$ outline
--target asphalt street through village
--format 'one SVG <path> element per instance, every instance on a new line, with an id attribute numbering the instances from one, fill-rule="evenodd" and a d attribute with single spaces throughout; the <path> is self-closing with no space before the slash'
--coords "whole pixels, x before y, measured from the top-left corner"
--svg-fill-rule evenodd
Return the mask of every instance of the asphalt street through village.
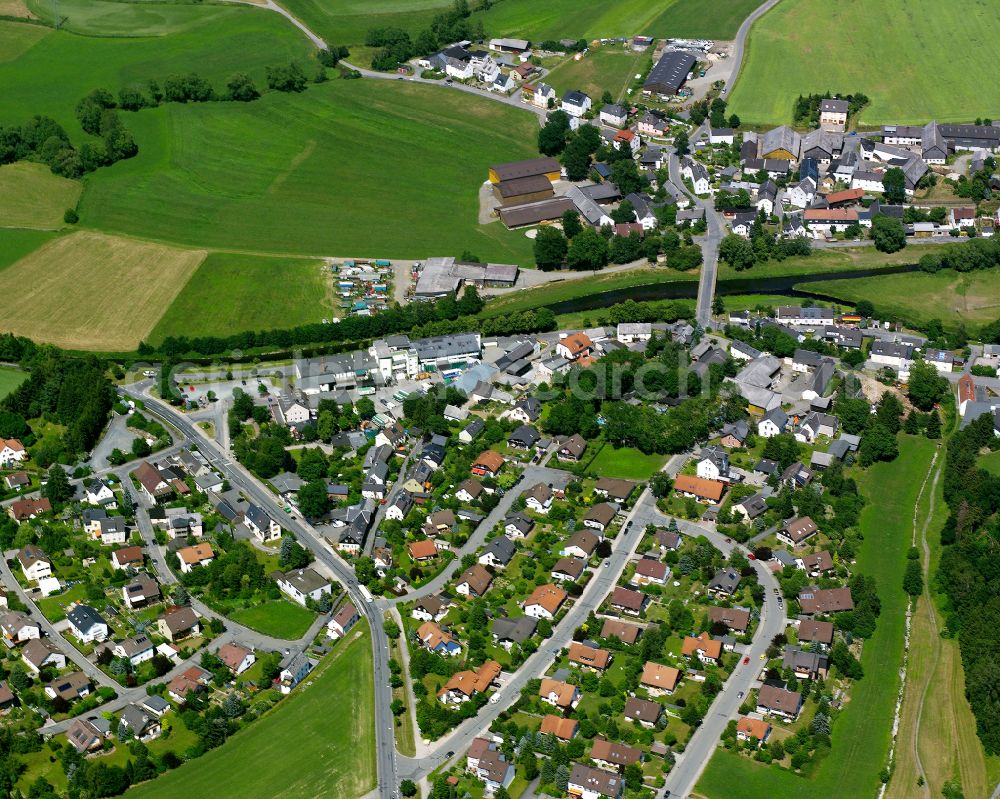
<path id="1" fill-rule="evenodd" d="M 474 738 L 483 734 L 497 717 L 515 701 L 529 680 L 543 675 L 564 647 L 569 647 L 573 633 L 602 602 L 613 589 L 640 542 L 647 524 L 665 526 L 670 520 L 657 511 L 654 498 L 647 487 L 628 514 L 607 558 L 548 640 L 498 690 L 499 701 L 488 703 L 478 714 L 426 748 L 424 756 L 412 759 L 396 753 L 388 667 L 389 649 L 383 625 L 383 613 L 391 607 L 440 591 L 454 576 L 463 555 L 478 550 L 490 530 L 505 516 L 519 493 L 540 481 L 563 485 L 572 477 L 565 471 L 529 464 L 517 486 L 506 493 L 500 504 L 478 526 L 448 569 L 421 589 L 401 599 L 365 601 L 351 566 L 330 548 L 312 526 L 284 513 L 267 488 L 222 450 L 183 414 L 149 394 L 150 380 L 125 389 L 127 396 L 144 401 L 147 412 L 174 427 L 190 442 L 195 442 L 204 456 L 235 487 L 277 519 L 316 555 L 318 562 L 339 580 L 360 612 L 367 618 L 371 629 L 374 660 L 376 748 L 379 797 L 394 798 L 400 779 L 420 781 L 449 761 L 458 762 Z M 743 699 L 759 677 L 760 659 L 775 635 L 783 630 L 787 619 L 772 597 L 779 584 L 764 564 L 753 562 L 767 597 L 756 634 L 745 654 L 751 659 L 747 666 L 740 664 L 730 676 L 665 782 L 672 796 L 685 796 L 692 790 L 712 754 L 729 720 L 735 717 Z M 706 526 L 677 520 L 683 535 L 704 536 L 726 556 L 737 546 Z M 674 476 L 683 465 L 685 455 L 671 457 L 663 469 Z M 227 621 L 227 637 L 239 640 L 248 632 Z"/>

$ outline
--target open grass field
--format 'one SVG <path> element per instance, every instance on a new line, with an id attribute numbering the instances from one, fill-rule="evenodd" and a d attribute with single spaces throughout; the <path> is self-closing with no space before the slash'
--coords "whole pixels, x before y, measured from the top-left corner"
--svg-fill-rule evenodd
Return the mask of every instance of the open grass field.
<path id="1" fill-rule="evenodd" d="M 486 11 L 474 11 L 471 22 L 482 21 L 487 36 L 508 36 L 540 42 L 546 39 L 615 37 L 642 34 L 655 36 L 733 38 L 743 20 L 758 4 L 758 0 L 717 0 L 708 15 L 701 0 L 589 0 L 583 3 L 572 0 L 502 0 Z M 285 0 L 284 5 L 329 42 L 350 45 L 363 43 L 368 30 L 379 27 L 400 27 L 413 36 L 428 27 L 434 16 L 452 5 L 451 0 Z"/>
<path id="2" fill-rule="evenodd" d="M 8 367 L 0 367 L 0 400 L 12 392 L 28 377 L 27 373 L 20 370 Z"/>
<path id="3" fill-rule="evenodd" d="M 210 796 L 214 799 L 245 799 L 249 797 L 267 797 L 277 799 L 313 799 L 317 797 L 360 797 L 375 787 L 375 742 L 373 716 L 374 706 L 371 647 L 366 629 L 359 624 L 359 635 L 341 643 L 308 679 L 270 713 L 227 741 L 224 745 L 183 766 L 131 791 L 137 799 L 169 799 Z"/>
<path id="4" fill-rule="evenodd" d="M 287 640 L 295 640 L 304 635 L 315 618 L 314 613 L 290 601 L 282 599 L 269 602 L 250 608 L 239 610 L 232 614 L 233 620 L 266 635 Z"/>
<path id="5" fill-rule="evenodd" d="M 916 263 L 924 252 L 929 251 L 933 244 L 925 247 L 911 246 L 892 254 L 881 253 L 871 246 L 817 249 L 808 257 L 794 257 L 779 261 L 770 261 L 755 266 L 750 270 L 739 272 L 723 262 L 719 264 L 718 280 L 775 277 L 807 273 L 832 272 L 873 269 L 894 265 Z"/>
<path id="6" fill-rule="evenodd" d="M 487 34 L 494 36 L 513 36 L 538 41 L 546 39 L 615 37 L 642 34 L 651 36 L 733 38 L 743 20 L 759 3 L 755 0 L 720 0 L 712 4 L 710 12 L 700 0 L 593 0 L 582 4 L 576 0 L 549 0 L 541 4 L 534 0 L 503 0 L 481 15 Z"/>
<path id="7" fill-rule="evenodd" d="M 61 20 L 59 29 L 89 36 L 120 37 L 154 37 L 172 35 L 217 21 L 224 24 L 230 19 L 231 8 L 222 3 L 197 3 L 183 0 L 179 2 L 151 0 L 59 0 L 58 11 Z M 51 23 L 53 18 L 53 4 L 44 0 L 26 0 L 27 8 L 39 19 Z"/>
<path id="8" fill-rule="evenodd" d="M 70 349 L 109 351 L 132 350 L 145 337 L 205 257 L 205 251 L 189 250 L 84 231 L 53 239 L 0 273 L 0 329 Z"/>
<path id="9" fill-rule="evenodd" d="M 297 95 L 269 94 L 253 104 L 170 105 L 138 113 L 129 122 L 140 148 L 139 156 L 95 173 L 89 180 L 81 204 L 81 219 L 97 228 L 192 245 L 290 254 L 423 258 L 436 253 L 460 253 L 465 249 L 492 261 L 524 263 L 530 258 L 531 242 L 521 233 L 509 232 L 499 224 L 478 225 L 478 189 L 491 163 L 533 156 L 537 118 L 512 107 L 429 86 L 391 82 L 334 80 Z"/>
<path id="10" fill-rule="evenodd" d="M 758 799 L 763 796 L 779 799 L 808 799 L 825 796 L 847 799 L 867 799 L 878 794 L 880 772 L 885 766 L 889 747 L 903 651 L 906 599 L 901 586 L 907 551 L 911 543 L 913 510 L 934 452 L 934 441 L 901 435 L 898 459 L 891 463 L 881 463 L 854 475 L 867 502 L 859 523 L 865 538 L 858 552 L 855 571 L 876 577 L 882 610 L 874 636 L 866 642 L 862 657 L 865 676 L 853 689 L 850 701 L 832 728 L 832 750 L 808 778 L 776 767 L 762 766 L 742 756 L 720 750 L 712 758 L 696 790 L 707 799 Z"/>
<path id="11" fill-rule="evenodd" d="M 64 227 L 63 214 L 67 209 L 75 207 L 83 186 L 79 182 L 54 175 L 46 165 L 27 162 L 19 162 L 0 166 L 0 223 L 7 227 L 53 230 Z"/>
<path id="12" fill-rule="evenodd" d="M 78 100 L 94 88 L 103 87 L 116 94 L 123 86 L 144 86 L 151 78 L 162 84 L 168 76 L 196 71 L 221 90 L 232 73 L 247 72 L 261 85 L 265 85 L 265 66 L 312 58 L 311 45 L 298 30 L 278 14 L 246 6 L 194 5 L 166 5 L 171 14 L 186 15 L 190 21 L 182 31 L 161 30 L 172 35 L 154 35 L 138 38 L 89 37 L 23 23 L 0 21 L 0 84 L 3 88 L 3 101 L 0 105 L 0 124 L 21 124 L 36 114 L 51 116 L 64 126 L 77 146 L 86 140 L 73 111 Z M 160 6 L 111 2 L 104 5 L 121 9 L 124 15 Z M 127 114 L 123 119 L 130 128 L 138 115 Z M 80 6 L 91 6 L 89 0 L 79 0 Z"/>
<path id="13" fill-rule="evenodd" d="M 945 620 L 934 603 L 936 597 L 925 594 L 918 599 L 912 621 L 909 661 L 898 739 L 896 766 L 886 794 L 887 799 L 930 798 L 940 796 L 943 782 L 958 778 L 965 796 L 988 796 L 997 782 L 997 757 L 986 758 L 975 732 L 976 724 L 964 692 L 964 677 L 957 641 L 939 636 Z M 943 498 L 943 485 L 939 479 L 936 484 L 928 483 L 918 510 L 918 544 L 924 537 L 930 557 L 928 574 L 934 574 L 940 555 L 940 531 L 949 513 Z M 922 772 L 927 785 L 916 785 Z M 940 471 L 941 457 L 936 470 Z"/>
<path id="14" fill-rule="evenodd" d="M 982 324 L 1000 318 L 1000 281 L 993 271 L 959 273 L 949 269 L 933 274 L 920 272 L 817 283 L 802 283 L 795 287 L 807 291 L 811 290 L 851 303 L 864 299 L 870 300 L 879 312 L 893 314 L 918 327 L 935 317 L 947 326 L 955 327 L 960 322 L 970 326 Z"/>
<path id="15" fill-rule="evenodd" d="M 606 477 L 644 481 L 649 479 L 664 466 L 668 456 L 655 454 L 647 455 L 634 448 L 621 448 L 617 449 L 605 444 L 588 466 L 588 470 Z"/>
<path id="16" fill-rule="evenodd" d="M 55 232 L 29 229 L 0 228 L 0 272 L 57 236 Z"/>
<path id="17" fill-rule="evenodd" d="M 965 4 L 955 0 L 885 0 L 876 4 L 859 0 L 831 3 L 820 0 L 785 0 L 756 23 L 751 33 L 744 67 L 729 99 L 729 111 L 740 116 L 744 123 L 764 125 L 790 123 L 795 96 L 817 92 L 864 92 L 872 102 L 861 114 L 861 124 L 971 121 L 977 117 L 1000 117 L 1000 88 L 988 67 L 1000 57 L 1000 17 L 991 3 Z M 838 31 L 838 35 L 815 35 L 819 31 Z M 889 57 L 895 67 L 884 68 Z"/>
<path id="18" fill-rule="evenodd" d="M 981 457 L 978 461 L 978 466 L 991 474 L 1000 476 L 1000 450 Z"/>
<path id="19" fill-rule="evenodd" d="M 554 87 L 561 97 L 568 90 L 582 90 L 594 99 L 595 104 L 599 104 L 604 90 L 610 91 L 616 101 L 622 98 L 626 89 L 636 73 L 642 70 L 643 65 L 650 56 L 645 53 L 636 53 L 619 45 L 594 48 L 588 55 L 578 61 L 570 59 L 556 67 L 545 77 L 545 82 Z"/>
<path id="20" fill-rule="evenodd" d="M 249 328 L 261 330 L 317 322 L 334 314 L 327 297 L 330 280 L 323 275 L 323 263 L 319 260 L 255 256 L 227 253 L 210 253 L 150 334 L 150 341 L 158 343 L 168 336 L 223 336 Z"/>

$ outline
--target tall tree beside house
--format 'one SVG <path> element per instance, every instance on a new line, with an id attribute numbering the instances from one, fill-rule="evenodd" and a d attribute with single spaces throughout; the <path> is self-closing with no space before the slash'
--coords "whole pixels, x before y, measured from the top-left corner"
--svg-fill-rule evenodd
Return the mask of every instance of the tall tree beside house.
<path id="1" fill-rule="evenodd" d="M 939 439 L 941 436 L 942 423 L 937 410 L 935 409 L 928 414 L 925 432 L 926 438 L 933 440 Z"/>
<path id="2" fill-rule="evenodd" d="M 59 464 L 55 464 L 50 467 L 46 484 L 42 490 L 43 495 L 54 506 L 60 505 L 73 497 L 74 490 L 64 469 Z"/>
<path id="3" fill-rule="evenodd" d="M 883 195 L 888 202 L 895 204 L 902 204 L 905 199 L 906 180 L 903 170 L 898 167 L 892 167 L 885 172 L 882 179 L 883 187 Z"/>
<path id="4" fill-rule="evenodd" d="M 559 269 L 564 263 L 568 250 L 567 240 L 561 231 L 553 227 L 543 227 L 538 230 L 533 247 L 535 260 L 537 267 L 544 271 Z"/>
<path id="5" fill-rule="evenodd" d="M 689 147 L 689 139 L 686 131 L 682 130 L 675 135 L 674 142 L 674 147 L 679 155 L 683 155 L 687 154 Z"/>
<path id="6" fill-rule="evenodd" d="M 539 130 L 537 139 L 539 152 L 547 156 L 554 156 L 559 154 L 564 150 L 570 130 L 569 118 L 566 112 L 559 110 L 551 113 L 545 125 Z"/>
<path id="7" fill-rule="evenodd" d="M 567 178 L 572 181 L 584 180 L 590 172 L 591 160 L 591 151 L 585 140 L 580 137 L 575 137 L 568 144 L 562 154 L 562 164 L 566 170 Z"/>
<path id="8" fill-rule="evenodd" d="M 881 214 L 876 214 L 872 221 L 872 237 L 876 249 L 882 252 L 891 253 L 899 251 L 906 246 L 906 233 L 902 222 L 898 219 Z"/>
<path id="9" fill-rule="evenodd" d="M 579 233 L 583 228 L 578 210 L 569 209 L 563 213 L 561 220 L 563 231 L 567 239 L 571 239 Z"/>
<path id="10" fill-rule="evenodd" d="M 308 483 L 299 490 L 298 497 L 299 509 L 307 519 L 318 519 L 325 515 L 331 506 L 325 482 L 320 479 Z"/>
<path id="11" fill-rule="evenodd" d="M 640 191 L 645 185 L 644 179 L 640 176 L 636 162 L 631 158 L 616 160 L 612 166 L 612 182 L 617 186 L 622 195 L 626 195 L 631 193 Z"/>
<path id="12" fill-rule="evenodd" d="M 580 270 L 587 269 L 597 269 L 607 265 L 609 258 L 609 246 L 608 241 L 592 228 L 587 227 L 571 241 L 567 255 L 567 263 L 571 268 Z"/>

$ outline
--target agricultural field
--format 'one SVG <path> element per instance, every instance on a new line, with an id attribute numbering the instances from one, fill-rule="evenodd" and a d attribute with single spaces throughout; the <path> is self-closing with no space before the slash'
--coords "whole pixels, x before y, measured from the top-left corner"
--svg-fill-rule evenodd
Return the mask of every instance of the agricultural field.
<path id="1" fill-rule="evenodd" d="M 577 60 L 569 59 L 556 67 L 545 76 L 545 82 L 554 87 L 560 96 L 570 90 L 581 90 L 592 97 L 597 108 L 601 106 L 600 98 L 605 90 L 609 90 L 616 100 L 620 100 L 624 95 L 625 90 L 650 56 L 644 53 L 636 53 L 631 50 L 617 46 L 594 48 L 586 57 Z"/>
<path id="2" fill-rule="evenodd" d="M 534 41 L 565 38 L 593 38 L 637 35 L 733 39 L 742 21 L 759 3 L 755 0 L 720 0 L 712 5 L 711 13 L 706 13 L 705 5 L 697 0 L 592 0 L 584 4 L 571 0 L 550 0 L 540 3 L 530 0 L 503 0 L 481 15 L 486 32 L 491 36 L 514 36 Z"/>
<path id="3" fill-rule="evenodd" d="M 226 253 L 210 253 L 150 334 L 150 342 L 157 343 L 170 336 L 224 336 L 249 328 L 263 330 L 318 322 L 335 314 L 329 299 L 331 281 L 321 261 L 313 259 L 271 257 Z"/>
<path id="4" fill-rule="evenodd" d="M 568 0 L 548 0 L 544 4 L 531 0 L 502 0 L 486 11 L 474 11 L 470 21 L 474 24 L 481 21 L 488 37 L 507 36 L 539 42 L 546 39 L 615 37 L 642 34 L 654 36 L 733 38 L 743 20 L 759 3 L 755 0 L 719 0 L 707 15 L 700 0 L 589 0 L 585 4 Z M 364 43 L 368 29 L 391 26 L 404 29 L 413 37 L 428 26 L 435 15 L 451 7 L 450 0 L 292 0 L 285 0 L 286 7 L 331 43 L 353 45 Z"/>
<path id="5" fill-rule="evenodd" d="M 971 326 L 987 323 L 1000 317 L 1000 283 L 993 271 L 959 273 L 949 269 L 932 274 L 920 272 L 817 283 L 800 283 L 795 288 L 815 292 L 851 303 L 864 299 L 870 300 L 880 313 L 898 316 L 913 326 L 920 326 L 935 318 L 953 328 L 960 323 Z"/>
<path id="6" fill-rule="evenodd" d="M 60 22 L 59 28 L 68 32 L 97 37 L 158 37 L 178 34 L 206 24 L 226 24 L 231 20 L 230 9 L 222 4 L 200 4 L 154 0 L 125 1 L 117 0 L 60 0 L 58 7 Z M 53 4 L 45 0 L 26 0 L 26 5 L 33 15 L 49 24 L 53 19 Z"/>
<path id="7" fill-rule="evenodd" d="M 509 232 L 499 224 L 478 225 L 478 189 L 491 163 L 533 156 L 537 117 L 512 107 L 429 86 L 391 82 L 334 80 L 297 95 L 271 93 L 252 104 L 167 105 L 128 117 L 141 151 L 138 156 L 91 175 L 81 202 L 81 220 L 98 228 L 191 245 L 286 254 L 423 258 L 436 253 L 471 251 L 485 260 L 522 263 L 530 258 L 531 242 L 521 233 Z"/>
<path id="8" fill-rule="evenodd" d="M 315 618 L 314 613 L 290 601 L 282 599 L 269 602 L 249 608 L 239 610 L 231 614 L 233 620 L 266 635 L 287 640 L 296 640 L 305 634 Z"/>
<path id="9" fill-rule="evenodd" d="M 698 784 L 697 793 L 707 799 L 757 799 L 762 796 L 790 799 L 801 797 L 837 796 L 843 799 L 866 799 L 878 793 L 881 771 L 886 765 L 899 681 L 898 670 L 902 661 L 905 611 L 908 599 L 900 587 L 913 531 L 913 511 L 935 449 L 935 442 L 902 434 L 899 444 L 899 457 L 893 463 L 881 463 L 854 475 L 867 502 L 859 521 L 864 537 L 854 570 L 876 578 L 882 607 L 875 635 L 866 642 L 861 660 L 866 676 L 856 684 L 847 705 L 832 727 L 832 750 L 809 775 L 801 776 L 792 772 L 759 764 L 741 755 L 719 749 L 713 757 Z"/>
<path id="10" fill-rule="evenodd" d="M 604 445 L 587 467 L 587 472 L 593 472 L 603 477 L 607 477 L 645 481 L 650 479 L 656 472 L 660 471 L 667 460 L 667 456 L 655 454 L 645 454 L 635 448 L 614 448 L 609 445 Z"/>
<path id="11" fill-rule="evenodd" d="M 991 4 L 966 5 L 954 0 L 888 0 L 875 4 L 858 0 L 830 3 L 819 0 L 784 0 L 755 24 L 750 36 L 744 68 L 730 96 L 728 111 L 738 114 L 745 124 L 769 125 L 792 122 L 792 103 L 799 94 L 861 91 L 872 100 L 859 119 L 860 124 L 947 122 L 1000 114 L 1000 89 L 988 65 L 1000 59 L 1000 18 Z M 817 36 L 816 31 L 843 31 L 846 36 Z M 891 52 L 894 69 L 884 69 L 887 54 Z"/>
<path id="12" fill-rule="evenodd" d="M 282 799 L 312 799 L 317 796 L 360 797 L 376 786 L 375 752 L 373 671 L 370 638 L 362 624 L 357 635 L 342 643 L 306 681 L 272 711 L 209 753 L 130 791 L 137 799 L 174 799 L 179 796 L 211 796 L 215 799 L 243 799 L 248 796 Z M 279 757 L 275 757 L 275 742 L 292 742 Z"/>
<path id="13" fill-rule="evenodd" d="M 0 106 L 0 124 L 20 124 L 37 114 L 49 115 L 63 125 L 77 146 L 87 140 L 73 111 L 79 99 L 94 88 L 103 87 L 116 94 L 122 87 L 143 87 L 153 78 L 162 86 L 165 77 L 194 71 L 211 81 L 218 90 L 224 88 L 225 81 L 235 72 L 246 72 L 264 86 L 266 66 L 299 59 L 306 63 L 312 59 L 312 47 L 302 33 L 276 13 L 248 7 L 186 4 L 157 6 L 111 2 L 104 5 L 122 9 L 122 15 L 147 8 L 169 9 L 171 15 L 185 15 L 191 20 L 182 31 L 161 30 L 172 35 L 151 35 L 138 38 L 84 36 L 16 22 L 0 21 L 0 86 L 4 87 L 3 102 Z M 126 114 L 124 120 L 129 129 L 142 114 Z M 80 6 L 90 6 L 90 2 L 79 1 Z"/>
<path id="14" fill-rule="evenodd" d="M 54 230 L 64 227 L 63 215 L 66 210 L 76 206 L 82 187 L 79 182 L 54 175 L 46 165 L 27 162 L 18 162 L 0 166 L 0 220 L 6 227 Z"/>
<path id="15" fill-rule="evenodd" d="M 0 367 L 0 399 L 5 397 L 16 389 L 23 381 L 27 379 L 28 374 L 18 369 L 7 367 Z"/>
<path id="16" fill-rule="evenodd" d="M 0 310 L 0 329 L 73 350 L 119 351 L 133 350 L 148 333 L 206 256 L 204 251 L 180 249 L 164 245 L 89 232 L 80 231 L 53 239 L 0 272 L 0 296 L 6 298 Z"/>
<path id="17" fill-rule="evenodd" d="M 40 247 L 57 236 L 54 232 L 28 229 L 8 228 L 0 228 L 0 272 Z"/>

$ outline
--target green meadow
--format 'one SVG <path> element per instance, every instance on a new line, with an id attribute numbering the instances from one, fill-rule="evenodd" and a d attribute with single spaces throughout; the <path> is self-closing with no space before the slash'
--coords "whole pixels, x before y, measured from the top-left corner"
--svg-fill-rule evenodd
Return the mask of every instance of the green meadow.
<path id="1" fill-rule="evenodd" d="M 872 100 L 859 119 L 863 124 L 971 121 L 978 117 L 1000 116 L 1000 86 L 994 78 L 993 66 L 1000 57 L 1000 15 L 991 3 L 966 4 L 953 0 L 885 0 L 875 3 L 853 0 L 832 3 L 821 0 L 784 0 L 757 22 L 752 30 L 744 68 L 730 96 L 729 109 L 746 123 L 763 125 L 791 123 L 793 100 L 800 94 L 835 92 L 862 92 Z"/>
<path id="2" fill-rule="evenodd" d="M 519 109 L 430 86 L 362 80 L 334 80 L 295 95 L 268 93 L 255 103 L 170 104 L 129 116 L 129 125 L 140 148 L 138 156 L 91 175 L 79 208 L 83 222 L 101 229 L 196 246 L 286 254 L 422 258 L 468 250 L 495 261 L 526 263 L 532 244 L 523 234 L 506 231 L 499 223 L 478 226 L 478 189 L 491 163 L 533 156 L 537 120 Z"/>
<path id="3" fill-rule="evenodd" d="M 328 300 L 331 279 L 324 276 L 322 262 L 314 259 L 271 257 L 226 253 L 210 253 L 192 276 L 149 336 L 150 341 L 157 343 L 169 336 L 224 336 L 249 327 L 262 330 L 318 322 L 335 314 Z"/>

